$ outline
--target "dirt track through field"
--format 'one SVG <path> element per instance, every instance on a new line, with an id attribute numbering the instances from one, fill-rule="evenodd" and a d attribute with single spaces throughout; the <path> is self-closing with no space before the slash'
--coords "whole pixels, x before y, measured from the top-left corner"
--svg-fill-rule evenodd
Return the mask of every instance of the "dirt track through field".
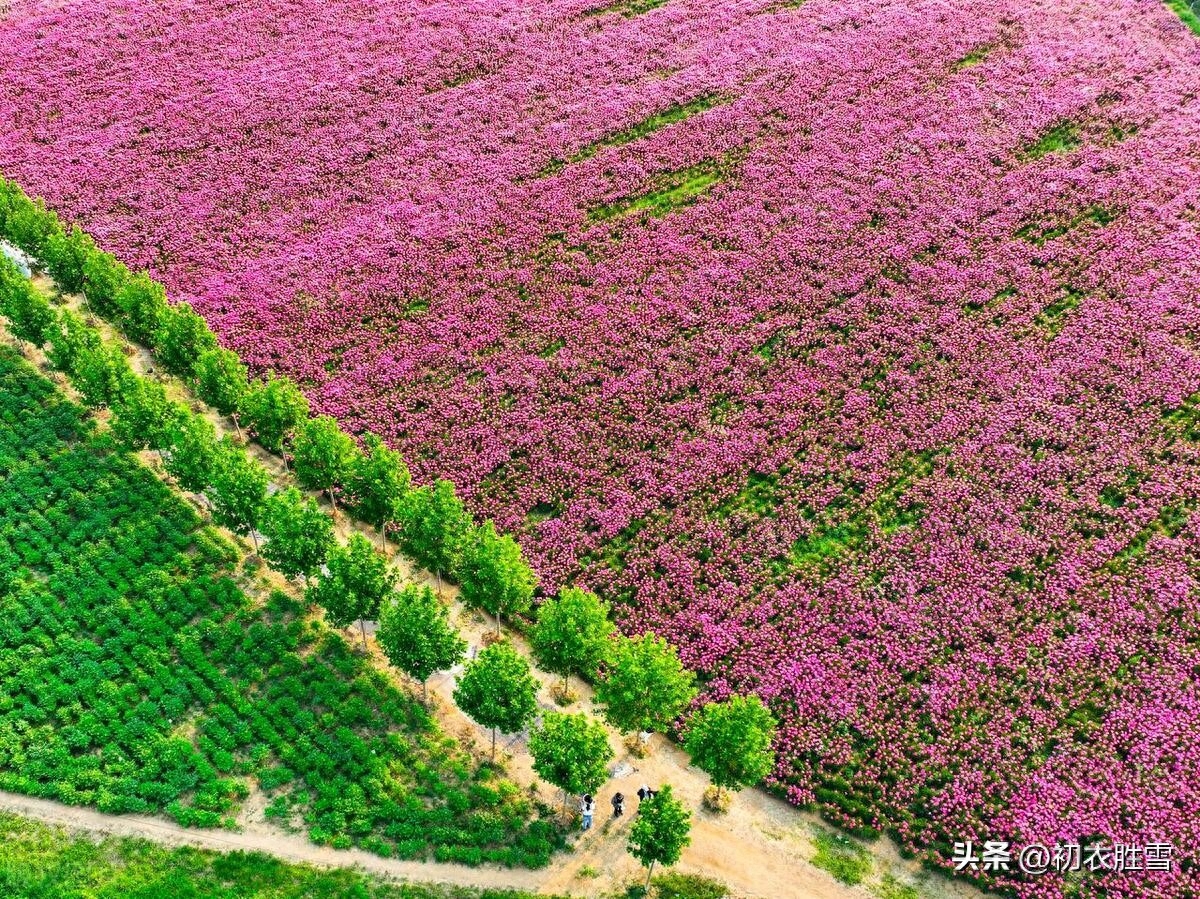
<path id="1" fill-rule="evenodd" d="M 313 844 L 301 833 L 289 833 L 263 818 L 264 796 L 253 793 L 238 818 L 239 832 L 190 829 L 158 817 L 115 815 L 0 791 L 0 809 L 78 830 L 144 838 L 172 845 L 188 844 L 223 851 L 260 851 L 291 861 L 327 866 L 351 866 L 393 878 L 586 896 L 604 895 L 639 877 L 641 868 L 626 851 L 626 836 L 636 810 L 638 785 L 669 785 L 695 812 L 692 840 L 677 869 L 721 879 L 739 896 L 769 899 L 850 899 L 873 895 L 867 888 L 886 873 L 917 887 L 922 899 L 969 899 L 983 895 L 965 883 L 927 874 L 916 863 L 901 858 L 895 844 L 884 838 L 871 846 L 872 872 L 864 886 L 846 887 L 812 864 L 814 828 L 822 826 L 820 819 L 758 789 L 736 794 L 730 812 L 716 816 L 700 807 L 708 777 L 690 765 L 681 748 L 659 735 L 652 738 L 652 753 L 642 760 L 629 754 L 616 731 L 608 730 L 615 757 L 609 782 L 598 793 L 596 827 L 578 837 L 574 851 L 556 856 L 549 869 L 535 871 L 391 860 L 358 850 L 338 850 Z M 488 749 L 489 734 L 460 712 L 451 698 L 459 669 L 437 674 L 429 683 L 431 703 L 444 729 L 482 752 Z M 495 624 L 459 603 L 456 589 L 435 580 L 398 555 L 394 561 L 403 579 L 439 586 L 474 654 Z M 510 779 L 534 790 L 548 803 L 558 803 L 559 792 L 537 781 L 523 735 L 510 735 L 501 742 Z M 129 344 L 103 322 L 94 322 L 109 338 L 126 346 L 134 371 L 157 378 L 162 374 L 147 349 Z M 278 486 L 296 485 L 280 459 L 251 444 L 246 448 L 265 465 Z M 379 533 L 340 514 L 336 529 L 342 539 L 357 530 L 377 542 Z M 536 670 L 541 686 L 539 701 L 543 708 L 556 708 L 549 690 L 556 678 Z M 566 710 L 594 712 L 590 689 L 573 682 L 581 698 Z M 233 423 L 205 406 L 203 412 L 222 434 L 236 434 Z M 619 790 L 626 796 L 626 815 L 612 819 L 610 797 Z M 178 382 L 165 381 L 171 393 L 198 409 L 197 402 Z M 64 304 L 83 312 L 80 296 L 67 296 Z M 51 294 L 55 285 L 40 276 L 34 282 Z M 529 647 L 515 635 L 512 642 L 527 656 Z M 391 671 L 372 643 L 381 670 Z M 346 638 L 358 642 L 358 629 L 350 628 Z M 44 357 L 35 351 L 26 355 L 44 364 Z M 328 509 L 326 498 L 312 494 Z"/>

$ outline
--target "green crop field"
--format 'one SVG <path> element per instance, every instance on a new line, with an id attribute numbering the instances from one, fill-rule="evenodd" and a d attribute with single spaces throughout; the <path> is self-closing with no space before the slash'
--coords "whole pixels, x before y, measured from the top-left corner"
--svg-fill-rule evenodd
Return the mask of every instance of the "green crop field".
<path id="1" fill-rule="evenodd" d="M 562 839 L 519 789 L 470 757 L 440 732 L 422 705 L 395 687 L 331 630 L 306 618 L 300 605 L 279 592 L 257 603 L 237 585 L 239 554 L 184 502 L 12 350 L 0 349 L 0 540 L 0 788 L 116 812 L 162 812 L 187 825 L 228 826 L 252 790 L 266 791 L 268 816 L 306 830 L 314 841 L 339 846 L 358 845 L 385 856 L 543 866 Z"/>

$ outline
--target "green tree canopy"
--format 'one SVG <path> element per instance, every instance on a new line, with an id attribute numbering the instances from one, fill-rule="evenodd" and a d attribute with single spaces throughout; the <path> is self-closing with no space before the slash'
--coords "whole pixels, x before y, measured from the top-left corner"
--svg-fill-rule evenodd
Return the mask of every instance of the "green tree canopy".
<path id="1" fill-rule="evenodd" d="M 386 559 L 376 551 L 365 537 L 355 532 L 344 546 L 337 546 L 331 550 L 326 565 L 326 570 L 308 590 L 308 599 L 325 610 L 327 620 L 335 627 L 345 627 L 356 621 L 360 622 L 364 651 L 366 647 L 365 619 L 377 619 L 382 601 L 394 588 L 396 576 L 389 566 Z"/>
<path id="2" fill-rule="evenodd" d="M 364 439 L 366 452 L 357 456 L 352 477 L 351 493 L 356 499 L 356 507 L 359 517 L 380 529 L 382 542 L 385 549 L 387 528 L 399 520 L 405 498 L 411 487 L 411 474 L 399 453 L 389 448 L 379 436 L 369 432 Z"/>
<path id="3" fill-rule="evenodd" d="M 497 642 L 487 647 L 473 660 L 468 662 L 454 692 L 454 701 L 466 714 L 479 724 L 492 730 L 492 759 L 496 759 L 496 732 L 514 733 L 525 728 L 537 712 L 537 684 L 526 659 L 506 642 Z"/>
<path id="4" fill-rule="evenodd" d="M 220 347 L 201 352 L 195 364 L 195 378 L 197 395 L 223 415 L 232 416 L 240 435 L 239 417 L 243 400 L 249 389 L 248 370 L 233 351 Z"/>
<path id="5" fill-rule="evenodd" d="M 195 493 L 201 493 L 211 484 L 217 452 L 217 440 L 214 427 L 208 420 L 198 415 L 186 415 L 172 423 L 168 437 L 168 452 L 164 461 L 167 472 L 174 478 L 182 489 Z"/>
<path id="6" fill-rule="evenodd" d="M 674 647 L 653 633 L 648 632 L 638 637 L 618 639 L 611 643 L 607 663 L 607 673 L 596 685 L 596 702 L 604 706 L 604 717 L 622 732 L 664 732 L 686 708 L 696 695 L 694 674 L 683 666 Z"/>
<path id="7" fill-rule="evenodd" d="M 595 793 L 608 777 L 607 765 L 615 757 L 604 728 L 598 721 L 586 715 L 549 711 L 544 714 L 541 725 L 531 732 L 529 742 L 530 751 L 534 759 L 533 769 L 542 779 L 564 791 L 564 796 Z"/>
<path id="8" fill-rule="evenodd" d="M 114 303 L 121 314 L 121 330 L 133 341 L 146 345 L 152 345 L 168 308 L 164 287 L 144 272 L 137 272 L 124 281 L 114 298 Z"/>
<path id="9" fill-rule="evenodd" d="M 647 870 L 646 888 L 649 888 L 655 864 L 659 864 L 668 867 L 678 862 L 684 849 L 690 842 L 691 814 L 681 801 L 675 798 L 670 785 L 664 785 L 655 795 L 641 802 L 638 808 L 638 813 L 631 827 L 627 849 Z"/>
<path id="10" fill-rule="evenodd" d="M 42 255 L 48 271 L 64 293 L 76 293 L 82 290 L 84 282 L 84 264 L 90 254 L 97 251 L 92 239 L 75 224 L 67 231 L 57 230 L 48 237 Z"/>
<path id="11" fill-rule="evenodd" d="M 501 616 L 526 612 L 530 607 L 537 579 L 524 557 L 518 544 L 509 535 L 498 535 L 490 519 L 469 534 L 464 544 L 461 556 L 455 572 L 461 588 L 461 598 L 468 607 L 480 608 L 496 617 L 496 633 L 500 634 Z"/>
<path id="12" fill-rule="evenodd" d="M 450 622 L 447 610 L 428 586 L 409 584 L 382 605 L 376 639 L 391 664 L 422 683 L 423 694 L 427 699 L 427 681 L 436 671 L 450 669 L 463 658 L 467 644 Z"/>
<path id="13" fill-rule="evenodd" d="M 82 271 L 82 289 L 87 302 L 96 313 L 105 318 L 114 318 L 119 312 L 119 308 L 116 304 L 116 297 L 121 287 L 131 274 L 127 267 L 116 259 L 113 255 L 95 248 L 85 259 Z"/>
<path id="14" fill-rule="evenodd" d="M 0 315 L 8 318 L 13 335 L 40 347 L 47 339 L 55 323 L 55 313 L 49 302 L 35 287 L 6 257 L 0 256 Z"/>
<path id="15" fill-rule="evenodd" d="M 691 721 L 683 744 L 695 764 L 709 775 L 719 791 L 726 788 L 736 790 L 758 783 L 771 772 L 776 758 L 772 748 L 777 722 L 758 696 L 733 696 L 727 702 L 707 704 Z"/>
<path id="16" fill-rule="evenodd" d="M 269 475 L 263 466 L 248 456 L 242 448 L 227 437 L 218 442 L 213 465 L 212 481 L 207 492 L 213 508 L 213 517 L 216 522 L 241 535 L 250 535 L 258 552 L 257 530 L 265 501 Z"/>
<path id="17" fill-rule="evenodd" d="M 123 393 L 127 385 L 134 377 L 127 360 L 120 348 L 112 344 L 102 342 L 79 348 L 74 361 L 73 381 L 83 398 L 85 404 L 91 408 L 99 408 L 113 405 Z"/>
<path id="18" fill-rule="evenodd" d="M 47 353 L 52 365 L 59 370 L 69 375 L 76 374 L 78 361 L 84 350 L 94 350 L 100 346 L 101 340 L 97 332 L 86 324 L 82 317 L 68 309 L 60 309 L 55 324 L 47 334 L 48 346 Z"/>
<path id="19" fill-rule="evenodd" d="M 410 490 L 402 502 L 400 543 L 404 551 L 437 575 L 454 572 L 460 560 L 463 546 L 473 526 L 469 515 L 450 482 L 440 479 L 431 485 Z"/>
<path id="20" fill-rule="evenodd" d="M 162 384 L 141 377 L 130 377 L 120 395 L 113 403 L 114 416 L 111 424 L 114 435 L 123 446 L 134 451 L 149 448 L 161 451 L 169 446 L 175 423 L 185 417 L 190 417 L 190 412 L 180 404 L 169 399 Z"/>
<path id="21" fill-rule="evenodd" d="M 336 420 L 329 416 L 323 415 L 299 423 L 293 449 L 294 472 L 300 483 L 309 489 L 327 492 L 335 513 L 337 509 L 336 498 L 337 488 L 346 486 L 350 481 L 361 452 L 352 438 L 342 431 Z"/>
<path id="22" fill-rule="evenodd" d="M 536 623 L 530 634 L 531 648 L 539 666 L 564 678 L 564 688 L 571 673 L 594 678 L 606 653 L 615 628 L 609 618 L 609 606 L 594 594 L 574 587 L 563 588 L 557 597 L 545 601 L 538 607 Z"/>
<path id="23" fill-rule="evenodd" d="M 270 452 L 281 454 L 299 424 L 306 419 L 309 409 L 307 398 L 290 379 L 269 373 L 265 381 L 252 384 L 243 399 L 242 406 L 243 415 L 253 430 L 259 443 Z"/>
<path id="24" fill-rule="evenodd" d="M 262 555 L 275 569 L 288 577 L 302 576 L 305 581 L 325 562 L 333 542 L 333 523 L 313 500 L 292 486 L 268 497 L 264 505 L 260 530 L 267 540 Z"/>
<path id="25" fill-rule="evenodd" d="M 153 342 L 157 358 L 168 371 L 184 379 L 192 379 L 195 374 L 195 364 L 203 352 L 217 348 L 216 339 L 204 320 L 187 302 L 181 302 L 164 309 Z"/>

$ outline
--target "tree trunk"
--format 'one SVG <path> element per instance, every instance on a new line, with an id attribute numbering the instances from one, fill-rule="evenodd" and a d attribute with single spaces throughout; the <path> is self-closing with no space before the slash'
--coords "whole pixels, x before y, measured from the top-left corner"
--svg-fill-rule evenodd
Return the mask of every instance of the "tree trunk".
<path id="1" fill-rule="evenodd" d="M 388 548 L 386 530 L 387 521 L 380 523 L 380 545 L 381 551 L 386 558 L 388 555 Z"/>
<path id="2" fill-rule="evenodd" d="M 496 728 L 492 728 L 491 758 L 491 760 L 494 764 L 496 757 L 496 746 L 497 732 Z"/>
<path id="3" fill-rule="evenodd" d="M 250 536 L 251 536 L 256 556 L 259 552 L 259 546 L 255 529 L 252 526 L 250 529 Z"/>
<path id="4" fill-rule="evenodd" d="M 427 679 L 422 681 L 423 695 L 423 703 L 428 704 L 428 683 Z"/>
<path id="5" fill-rule="evenodd" d="M 326 490 L 330 500 L 334 518 L 337 519 L 338 511 L 334 489 L 332 486 Z"/>
<path id="6" fill-rule="evenodd" d="M 231 418 L 234 423 L 239 442 L 244 444 L 245 442 L 244 436 L 240 427 L 239 417 L 238 413 L 235 412 L 231 414 Z"/>
<path id="7" fill-rule="evenodd" d="M 501 618 L 498 610 L 496 617 L 496 635 L 498 639 L 501 635 Z"/>
<path id="8" fill-rule="evenodd" d="M 367 639 L 365 629 L 365 619 L 359 619 L 360 624 L 360 628 L 364 653 L 368 652 Z"/>
<path id="9" fill-rule="evenodd" d="M 645 885 L 645 889 L 648 893 L 650 886 L 654 868 L 655 862 L 651 861 L 648 869 L 648 873 L 647 880 Z"/>

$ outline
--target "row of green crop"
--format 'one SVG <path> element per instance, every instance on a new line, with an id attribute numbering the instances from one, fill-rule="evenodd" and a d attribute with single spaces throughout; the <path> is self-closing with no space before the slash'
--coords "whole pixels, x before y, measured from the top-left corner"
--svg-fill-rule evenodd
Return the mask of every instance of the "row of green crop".
<path id="1" fill-rule="evenodd" d="M 255 780 L 280 816 L 303 822 L 314 840 L 342 846 L 357 844 L 384 855 L 539 866 L 546 863 L 562 837 L 551 825 L 528 821 L 533 810 L 516 786 L 496 778 L 493 768 L 476 764 L 438 731 L 424 707 L 396 688 L 334 633 L 305 622 L 300 606 L 278 593 L 264 609 L 255 609 L 225 572 L 239 555 L 163 484 L 9 348 L 0 357 L 0 537 L 0 788 L 121 812 L 164 811 L 185 824 L 215 826 L 228 819 Z"/>

